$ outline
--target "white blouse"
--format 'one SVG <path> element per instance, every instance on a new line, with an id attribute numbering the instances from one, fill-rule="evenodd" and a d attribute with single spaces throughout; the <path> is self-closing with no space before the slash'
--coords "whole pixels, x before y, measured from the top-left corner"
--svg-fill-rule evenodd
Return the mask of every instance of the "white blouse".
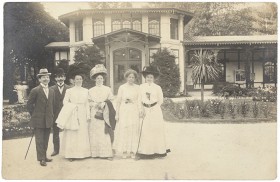
<path id="1" fill-rule="evenodd" d="M 145 83 L 140 85 L 140 91 L 139 96 L 140 102 L 147 104 L 152 104 L 156 102 L 160 105 L 163 103 L 163 94 L 162 90 L 160 86 L 154 83 L 148 84 L 149 83 Z"/>

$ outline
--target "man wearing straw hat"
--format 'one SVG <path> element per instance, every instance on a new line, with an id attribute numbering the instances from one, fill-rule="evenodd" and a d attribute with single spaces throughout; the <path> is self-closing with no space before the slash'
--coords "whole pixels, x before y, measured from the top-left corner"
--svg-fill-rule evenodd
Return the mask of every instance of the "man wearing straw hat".
<path id="1" fill-rule="evenodd" d="M 53 159 L 48 159 L 46 154 L 47 150 L 50 133 L 51 128 L 53 124 L 54 116 L 53 106 L 55 98 L 54 91 L 48 87 L 50 81 L 50 77 L 51 73 L 49 73 L 47 69 L 40 69 L 39 73 L 37 77 L 40 83 L 40 85 L 36 87 L 31 90 L 27 104 L 27 108 L 31 116 L 30 124 L 32 128 L 34 128 L 35 141 L 36 143 L 37 159 L 40 163 L 41 166 L 47 166 L 47 162 L 51 162 Z"/>

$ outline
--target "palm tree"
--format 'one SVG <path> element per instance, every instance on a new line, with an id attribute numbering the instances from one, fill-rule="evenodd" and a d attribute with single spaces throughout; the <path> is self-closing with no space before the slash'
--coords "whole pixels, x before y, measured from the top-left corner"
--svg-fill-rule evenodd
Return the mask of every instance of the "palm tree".
<path id="1" fill-rule="evenodd" d="M 198 85 L 197 84 L 201 85 L 201 100 L 204 101 L 204 86 L 206 82 L 210 81 L 214 81 L 218 78 L 219 78 L 221 71 L 220 67 L 217 61 L 217 58 L 218 50 L 205 50 L 199 49 L 201 50 L 195 50 L 194 54 L 191 58 L 192 66 L 192 78 L 194 85 Z"/>

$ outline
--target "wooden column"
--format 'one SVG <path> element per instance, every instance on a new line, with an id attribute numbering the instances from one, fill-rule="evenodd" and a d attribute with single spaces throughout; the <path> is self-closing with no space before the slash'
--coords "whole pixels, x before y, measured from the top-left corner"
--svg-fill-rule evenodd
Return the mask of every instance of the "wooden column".
<path id="1" fill-rule="evenodd" d="M 148 66 L 150 64 L 149 61 L 149 45 L 148 38 L 146 35 L 145 40 L 145 65 L 143 66 Z"/>
<path id="2" fill-rule="evenodd" d="M 105 64 L 107 71 L 106 85 L 109 86 L 113 87 L 112 86 L 110 83 L 110 75 L 111 77 L 110 72 L 110 47 L 108 39 L 108 37 L 105 37 L 105 53 L 106 57 Z"/>

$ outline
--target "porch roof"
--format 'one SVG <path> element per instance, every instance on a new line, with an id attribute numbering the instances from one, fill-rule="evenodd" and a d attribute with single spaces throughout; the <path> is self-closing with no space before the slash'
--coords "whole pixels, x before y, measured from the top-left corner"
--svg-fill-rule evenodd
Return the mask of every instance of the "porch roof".
<path id="1" fill-rule="evenodd" d="M 185 45 L 224 45 L 243 44 L 250 44 L 248 45 L 255 44 L 277 44 L 277 35 L 258 35 L 254 36 L 195 36 L 186 38 L 184 42 Z"/>
<path id="2" fill-rule="evenodd" d="M 179 9 L 173 8 L 124 8 L 120 9 L 84 9 L 75 11 L 59 16 L 59 20 L 60 20 L 67 25 L 69 24 L 69 20 L 71 19 L 75 19 L 79 17 L 82 17 L 88 15 L 93 16 L 91 15 L 101 14 L 105 14 L 103 15 L 110 14 L 118 14 L 122 13 L 137 14 L 157 13 L 163 13 L 180 14 L 184 15 L 184 23 L 186 24 L 191 20 L 194 15 L 194 13 Z"/>
<path id="3" fill-rule="evenodd" d="M 147 37 L 149 42 L 152 41 L 159 42 L 161 38 L 160 36 L 154 35 L 147 33 L 146 33 L 139 31 L 126 28 L 124 29 L 117 30 L 106 34 L 105 34 L 92 38 L 92 41 L 95 43 L 100 42 L 105 43 L 105 39 L 106 37 L 110 37 L 124 33 L 128 33 L 128 35 L 134 34 L 137 35 L 144 36 L 142 37 Z"/>
<path id="4" fill-rule="evenodd" d="M 69 49 L 70 43 L 71 42 L 52 42 L 48 44 L 44 47 L 47 49 L 63 49 L 64 50 Z"/>

